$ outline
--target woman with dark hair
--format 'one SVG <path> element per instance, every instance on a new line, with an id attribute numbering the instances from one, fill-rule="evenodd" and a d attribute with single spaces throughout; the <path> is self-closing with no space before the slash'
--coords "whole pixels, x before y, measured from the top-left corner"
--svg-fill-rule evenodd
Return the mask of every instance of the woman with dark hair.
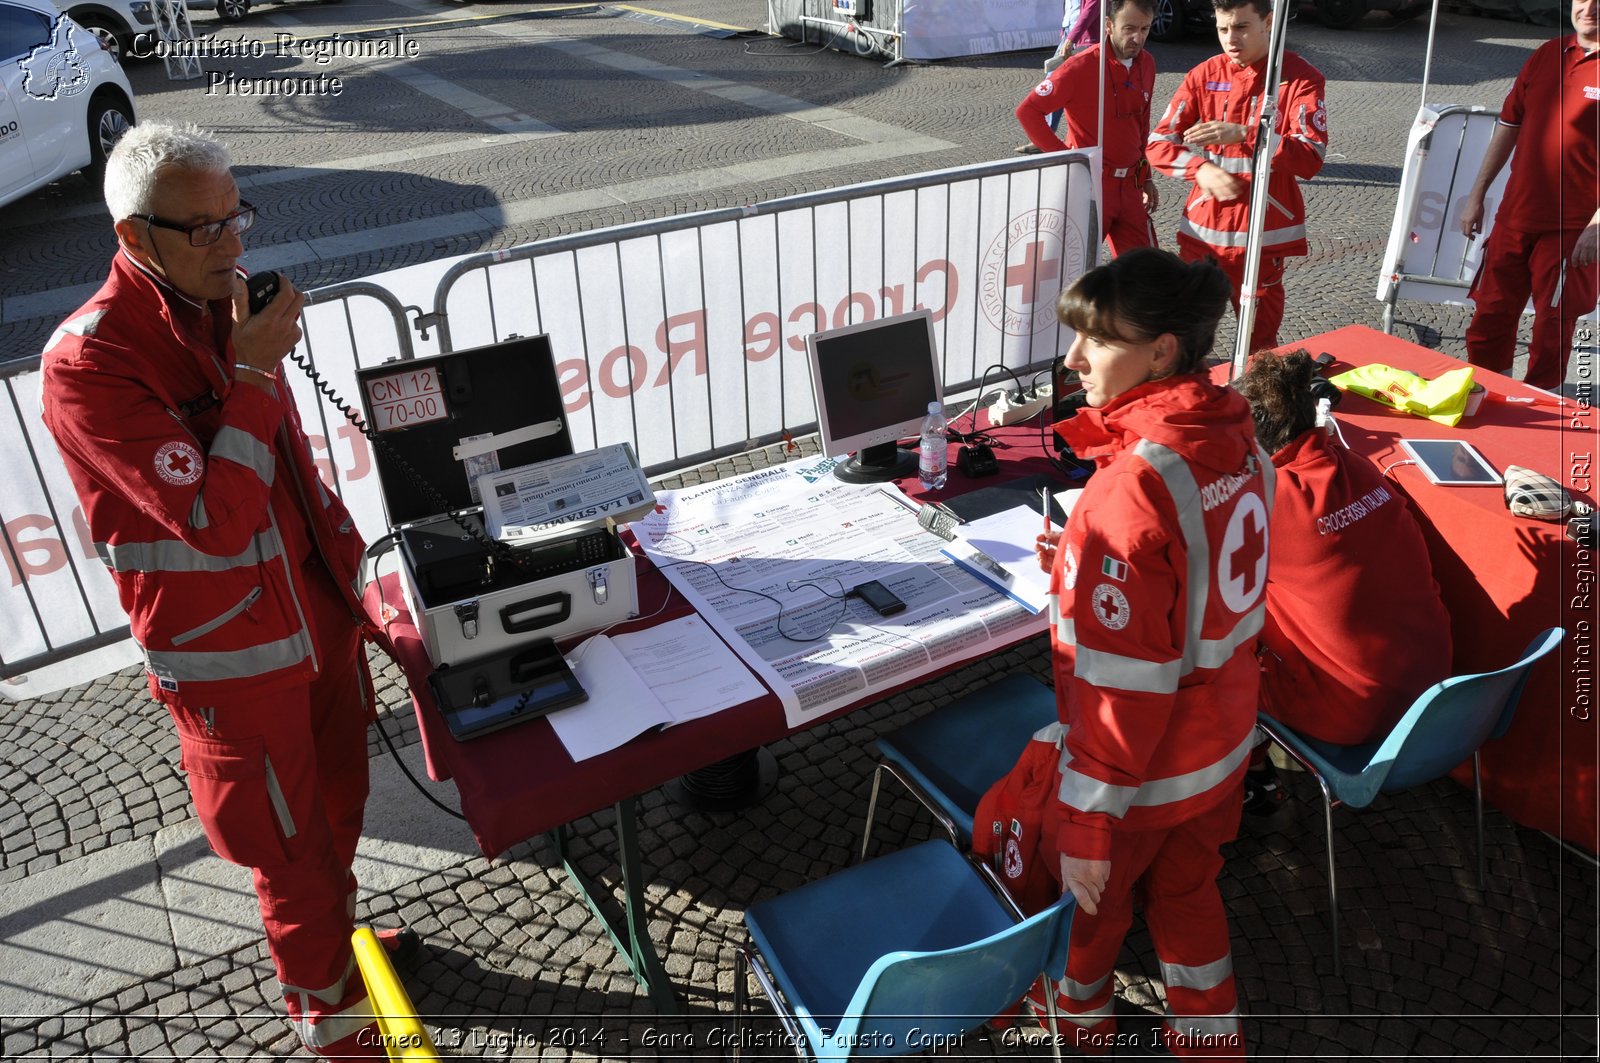
<path id="1" fill-rule="evenodd" d="M 1226 277 L 1210 263 L 1185 263 L 1166 251 L 1140 248 L 1084 275 L 1059 299 L 1058 316 L 1077 333 L 1065 361 L 1083 381 L 1088 407 L 1055 427 L 1078 455 L 1098 465 L 1058 542 L 1041 535 L 1038 554 L 1051 573 L 1053 661 L 1060 718 L 1066 726 L 1055 839 L 1063 883 L 1080 903 L 1057 1005 L 1075 1027 L 1075 1047 L 1095 1054 L 1114 1044 L 1113 970 L 1130 922 L 1136 885 L 1162 969 L 1169 1011 L 1162 1033 L 1169 1049 L 1183 1057 L 1243 1054 L 1226 921 L 1216 879 L 1223 862 L 1218 848 L 1237 835 L 1242 779 L 1252 744 L 1258 683 L 1254 646 L 1264 616 L 1271 468 L 1254 442 L 1248 406 L 1237 393 L 1209 382 L 1204 363 L 1230 295 Z"/>
<path id="2" fill-rule="evenodd" d="M 1420 527 L 1401 498 L 1372 463 L 1338 444 L 1316 425 L 1315 364 L 1304 350 L 1281 355 L 1268 351 L 1257 354 L 1235 385 L 1251 405 L 1258 439 L 1279 473 L 1278 501 L 1273 513 L 1266 618 L 1261 641 L 1261 708 L 1302 734 L 1339 745 L 1360 745 L 1385 735 L 1421 691 L 1450 673 L 1451 631 Z M 1269 763 L 1262 756 L 1247 778 L 1247 812 L 1270 814 L 1284 797 Z"/>

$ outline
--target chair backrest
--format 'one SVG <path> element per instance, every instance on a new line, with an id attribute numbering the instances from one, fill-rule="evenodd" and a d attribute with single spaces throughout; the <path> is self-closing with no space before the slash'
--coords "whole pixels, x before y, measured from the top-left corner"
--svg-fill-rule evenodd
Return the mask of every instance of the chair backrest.
<path id="1" fill-rule="evenodd" d="M 1443 776 L 1471 756 L 1484 742 L 1503 733 L 1510 723 L 1532 666 L 1557 646 L 1565 632 L 1557 626 L 1538 634 L 1517 662 L 1493 672 L 1447 678 L 1422 693 L 1374 754 L 1369 768 L 1378 774 L 1378 789 L 1387 793 L 1402 790 Z"/>
<path id="2" fill-rule="evenodd" d="M 970 944 L 934 952 L 894 952 L 880 958 L 867 971 L 829 1045 L 817 1046 L 819 1059 L 849 1059 L 864 1056 L 903 1055 L 960 1043 L 958 1038 L 1021 999 L 1041 974 L 1057 982 L 1064 974 L 1075 900 L 1068 892 L 1051 907 L 1012 926 Z"/>

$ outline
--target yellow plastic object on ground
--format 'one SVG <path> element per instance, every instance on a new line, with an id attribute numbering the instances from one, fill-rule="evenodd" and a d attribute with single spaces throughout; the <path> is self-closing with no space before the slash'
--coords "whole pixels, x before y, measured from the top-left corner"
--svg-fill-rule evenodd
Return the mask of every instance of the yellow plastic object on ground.
<path id="1" fill-rule="evenodd" d="M 414 1007 L 375 933 L 370 927 L 358 927 L 353 933 L 352 944 L 357 964 L 366 987 L 371 1007 L 376 1016 L 383 1047 L 389 1060 L 422 1061 L 437 1061 L 441 1058 L 428 1032 L 414 1012 Z"/>
<path id="2" fill-rule="evenodd" d="M 1448 371 L 1431 382 L 1413 373 L 1379 363 L 1371 363 L 1332 377 L 1331 382 L 1342 389 L 1366 396 L 1402 411 L 1425 417 L 1438 423 L 1453 427 L 1462 419 L 1474 381 L 1473 367 L 1467 366 Z"/>

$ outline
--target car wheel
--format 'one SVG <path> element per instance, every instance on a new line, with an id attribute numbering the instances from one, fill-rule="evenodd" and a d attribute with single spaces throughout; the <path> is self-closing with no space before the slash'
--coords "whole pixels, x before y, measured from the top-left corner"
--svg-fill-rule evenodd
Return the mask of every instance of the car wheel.
<path id="1" fill-rule="evenodd" d="M 103 178 L 107 159 L 116 142 L 134 125 L 132 107 L 118 95 L 108 93 L 92 101 L 88 114 L 89 119 L 87 129 L 91 160 L 82 172 L 91 183 L 99 185 Z"/>
<path id="2" fill-rule="evenodd" d="M 74 20 L 84 29 L 94 34 L 104 47 L 119 63 L 123 62 L 128 51 L 129 42 L 123 39 L 117 28 L 108 22 L 102 16 L 86 15 L 80 18 L 75 16 Z"/>
<path id="3" fill-rule="evenodd" d="M 250 0 L 217 0 L 216 7 L 216 12 L 220 20 L 227 22 L 237 22 L 243 19 L 249 11 L 250 5 Z"/>
<path id="4" fill-rule="evenodd" d="M 1361 22 L 1368 12 L 1367 0 L 1316 0 L 1320 21 L 1326 26 L 1337 29 L 1349 29 Z"/>
<path id="5" fill-rule="evenodd" d="M 1185 28 L 1184 0 L 1155 0 L 1155 13 L 1150 32 L 1150 38 L 1159 42 L 1169 43 L 1181 39 Z"/>

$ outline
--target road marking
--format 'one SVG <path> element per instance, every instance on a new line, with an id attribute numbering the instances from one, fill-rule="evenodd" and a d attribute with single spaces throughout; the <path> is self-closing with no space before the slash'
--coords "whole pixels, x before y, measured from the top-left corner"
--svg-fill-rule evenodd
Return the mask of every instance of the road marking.
<path id="1" fill-rule="evenodd" d="M 669 83 L 853 140 L 854 144 L 502 203 L 495 207 L 464 211 L 350 233 L 250 248 L 245 259 L 250 268 L 291 270 L 307 264 L 536 223 L 550 218 L 757 183 L 792 176 L 948 150 L 957 144 L 841 110 L 696 71 L 665 64 L 512 21 L 485 24 L 490 32 L 638 76 Z M 497 129 L 498 133 L 413 148 L 277 169 L 237 179 L 241 189 L 285 183 L 330 171 L 376 169 L 451 154 L 499 149 L 512 144 L 568 134 L 514 108 L 394 59 L 363 61 L 364 66 L 408 85 Z M 0 299 L 0 323 L 63 316 L 81 305 L 101 286 L 96 282 Z M 87 204 L 54 214 L 62 218 L 94 215 L 104 210 L 101 204 Z M 288 16 L 275 16 L 273 25 L 300 31 L 310 28 Z M 431 0 L 398 0 L 402 6 L 431 12 Z"/>
<path id="2" fill-rule="evenodd" d="M 754 32 L 750 28 L 736 26 L 702 18 L 688 16 L 627 4 L 606 5 L 614 9 L 697 26 L 730 31 L 741 34 Z"/>

